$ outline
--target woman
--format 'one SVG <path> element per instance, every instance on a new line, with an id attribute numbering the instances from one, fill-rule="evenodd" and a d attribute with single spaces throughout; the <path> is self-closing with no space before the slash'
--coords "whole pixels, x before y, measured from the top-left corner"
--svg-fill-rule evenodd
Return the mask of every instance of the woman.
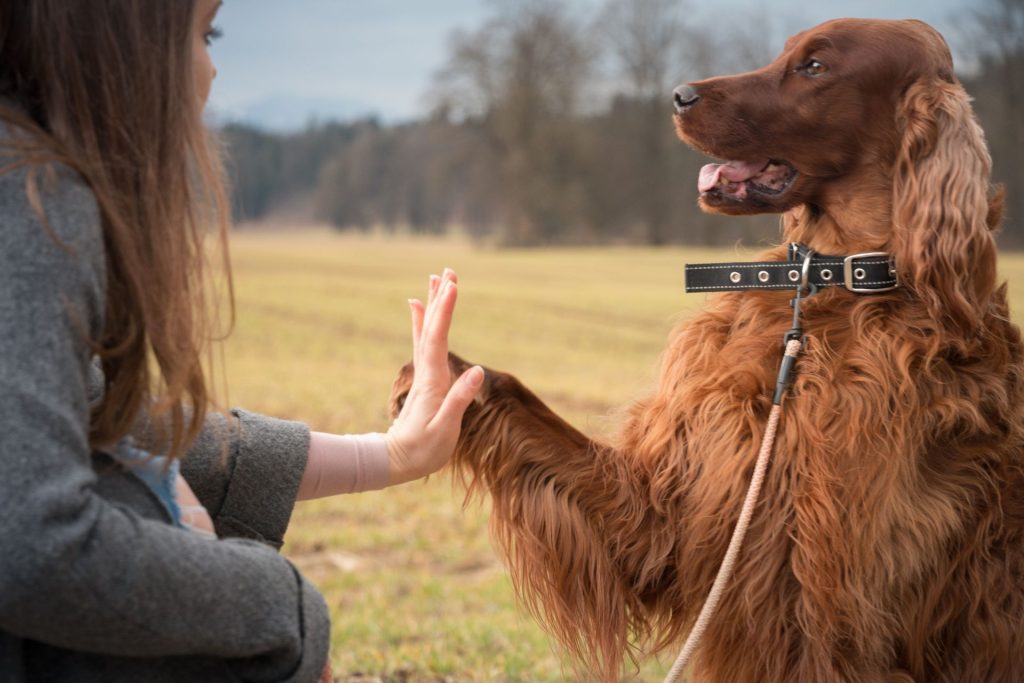
<path id="1" fill-rule="evenodd" d="M 329 615 L 320 594 L 274 549 L 279 548 L 295 499 L 383 487 L 420 477 L 443 466 L 454 446 L 462 413 L 483 380 L 478 367 L 452 383 L 447 366 L 446 338 L 456 297 L 455 274 L 432 277 L 427 305 L 411 300 L 417 387 L 389 434 L 346 437 L 308 432 L 307 427 L 236 410 L 227 415 L 207 410 L 212 398 L 203 369 L 214 312 L 206 305 L 203 237 L 212 222 L 223 246 L 227 221 L 218 161 L 202 124 L 202 110 L 215 73 L 207 52 L 217 0 L 6 0 L 0 7 L 0 652 L 0 679 L 7 681 L 314 681 L 328 674 Z"/>

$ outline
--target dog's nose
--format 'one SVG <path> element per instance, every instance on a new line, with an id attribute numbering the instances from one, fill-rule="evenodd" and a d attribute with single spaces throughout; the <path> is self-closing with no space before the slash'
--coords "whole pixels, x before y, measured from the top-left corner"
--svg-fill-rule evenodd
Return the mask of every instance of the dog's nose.
<path id="1" fill-rule="evenodd" d="M 684 84 L 677 87 L 673 92 L 673 102 L 676 113 L 683 113 L 697 103 L 700 97 L 695 88 L 688 84 Z"/>

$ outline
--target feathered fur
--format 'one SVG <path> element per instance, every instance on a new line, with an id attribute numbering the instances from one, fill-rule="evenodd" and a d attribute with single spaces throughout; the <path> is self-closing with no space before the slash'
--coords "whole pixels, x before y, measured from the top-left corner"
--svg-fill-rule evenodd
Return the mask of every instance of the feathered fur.
<path id="1" fill-rule="evenodd" d="M 683 140 L 720 158 L 785 158 L 801 175 L 773 206 L 718 205 L 705 196 L 705 208 L 737 214 L 774 209 L 783 213 L 783 241 L 805 242 L 823 254 L 884 250 L 895 255 L 901 286 L 893 292 L 862 297 L 838 288 L 820 292 L 803 305 L 807 344 L 784 408 L 773 460 L 738 566 L 695 661 L 692 681 L 988 682 L 1024 680 L 1024 381 L 1020 332 L 1009 320 L 1005 285 L 997 285 L 993 231 L 1001 216 L 1001 196 L 990 188 L 990 159 L 966 94 L 953 77 L 948 50 L 939 35 L 920 22 L 833 21 L 792 38 L 776 62 L 754 73 L 694 83 L 703 101 L 675 121 Z M 617 680 L 624 657 L 677 644 L 690 628 L 712 583 L 741 506 L 768 414 L 783 334 L 790 326 L 789 292 L 746 292 L 713 296 L 704 311 L 679 326 L 668 341 L 655 394 L 633 406 L 619 436 L 607 444 L 592 440 L 565 423 L 511 375 L 489 370 L 482 397 L 468 410 L 454 463 L 493 500 L 493 529 L 523 600 L 575 656 L 604 681 Z M 832 80 L 800 81 L 794 69 L 810 54 L 829 65 Z M 409 367 L 395 384 L 396 403 L 410 382 Z M 764 257 L 784 260 L 782 247 Z M 455 372 L 466 365 L 453 356 Z"/>

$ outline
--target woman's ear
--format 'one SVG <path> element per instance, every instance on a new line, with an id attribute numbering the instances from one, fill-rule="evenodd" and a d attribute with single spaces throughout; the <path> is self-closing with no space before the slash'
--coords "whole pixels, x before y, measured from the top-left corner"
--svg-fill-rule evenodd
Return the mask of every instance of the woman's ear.
<path id="1" fill-rule="evenodd" d="M 996 285 L 996 249 L 989 223 L 999 208 L 989 202 L 991 161 L 981 129 L 973 115 L 969 98 L 959 83 L 928 76 L 909 85 L 897 110 L 898 128 L 902 133 L 893 173 L 893 246 L 901 284 L 911 289 L 931 309 L 932 316 L 954 326 L 965 335 L 977 330 Z"/>

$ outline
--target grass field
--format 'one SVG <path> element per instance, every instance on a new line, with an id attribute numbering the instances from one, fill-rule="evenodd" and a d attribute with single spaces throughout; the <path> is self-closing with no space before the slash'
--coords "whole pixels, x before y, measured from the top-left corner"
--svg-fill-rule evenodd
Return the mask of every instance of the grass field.
<path id="1" fill-rule="evenodd" d="M 458 242 L 407 238 L 392 241 L 312 231 L 280 233 L 236 233 L 232 239 L 238 322 L 225 351 L 230 403 L 271 415 L 302 420 L 319 430 L 342 432 L 382 431 L 387 428 L 386 403 L 393 376 L 410 357 L 407 298 L 423 297 L 427 275 L 450 265 L 460 274 L 460 297 L 451 339 L 452 349 L 473 361 L 513 372 L 563 416 L 588 433 L 608 433 L 618 422 L 617 410 L 651 389 L 661 348 L 672 325 L 704 302 L 702 296 L 683 294 L 683 263 L 751 257 L 753 252 L 625 248 L 483 251 Z M 510 584 L 488 541 L 486 504 L 463 507 L 463 494 L 444 474 L 396 488 L 299 504 L 286 540 L 285 552 L 322 589 L 333 614 L 332 663 L 340 681 L 560 681 L 574 678 L 552 643 L 515 602 Z M 1011 301 L 1024 304 L 1024 256 L 1003 256 L 1002 269 L 1011 282 Z M 669 651 L 662 662 L 645 660 L 638 673 L 627 672 L 623 680 L 659 681 L 675 655 Z"/>

